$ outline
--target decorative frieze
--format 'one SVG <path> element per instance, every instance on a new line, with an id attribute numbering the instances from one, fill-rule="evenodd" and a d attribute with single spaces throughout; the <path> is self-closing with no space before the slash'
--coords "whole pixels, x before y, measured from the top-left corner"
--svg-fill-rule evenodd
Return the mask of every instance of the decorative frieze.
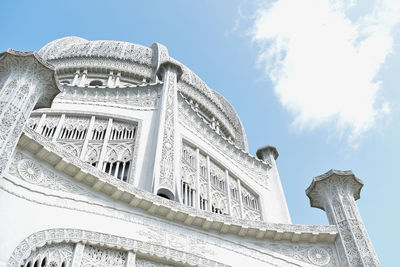
<path id="1" fill-rule="evenodd" d="M 81 104 L 97 106 L 117 107 L 118 108 L 133 110 L 150 109 L 154 109 L 157 107 L 161 86 L 158 82 L 147 86 L 135 86 L 116 88 L 111 89 L 107 87 L 83 87 L 64 85 L 62 93 L 56 97 L 54 101 L 57 103 L 62 103 Z"/>

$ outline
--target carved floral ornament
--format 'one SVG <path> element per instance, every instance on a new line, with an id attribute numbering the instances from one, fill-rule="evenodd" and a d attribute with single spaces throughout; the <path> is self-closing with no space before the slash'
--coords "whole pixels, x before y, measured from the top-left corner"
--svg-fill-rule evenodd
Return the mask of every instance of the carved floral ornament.
<path id="1" fill-rule="evenodd" d="M 18 172 L 24 180 L 25 180 L 31 183 L 40 183 L 43 179 L 41 168 L 38 164 L 32 161 L 27 159 L 23 159 L 18 162 L 17 167 Z"/>
<path id="2" fill-rule="evenodd" d="M 330 256 L 328 252 L 324 249 L 323 248 L 313 247 L 308 250 L 308 257 L 311 262 L 316 265 L 321 266 L 327 265 L 330 261 Z"/>

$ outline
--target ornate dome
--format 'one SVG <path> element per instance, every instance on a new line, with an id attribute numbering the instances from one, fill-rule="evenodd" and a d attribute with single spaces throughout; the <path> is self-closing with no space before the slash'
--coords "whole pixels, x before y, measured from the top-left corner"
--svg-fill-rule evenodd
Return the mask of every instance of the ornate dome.
<path id="1" fill-rule="evenodd" d="M 234 144 L 240 148 L 248 152 L 247 138 L 242 124 L 236 112 L 232 106 L 225 98 L 215 91 L 211 89 L 194 73 L 184 65 L 168 55 L 168 51 L 166 47 L 160 44 L 155 43 L 148 47 L 127 42 L 113 41 L 105 40 L 91 41 L 78 37 L 67 37 L 55 40 L 47 44 L 39 51 L 39 55 L 53 64 L 56 68 L 58 74 L 69 72 L 74 73 L 77 68 L 84 69 L 91 69 L 107 71 L 113 70 L 120 72 L 124 75 L 135 77 L 139 81 L 156 81 L 156 74 L 159 67 L 162 63 L 169 62 L 179 65 L 182 69 L 182 75 L 178 84 L 178 90 L 186 96 L 195 101 L 208 110 L 208 112 L 222 123 L 222 127 L 233 137 Z"/>
<path id="2" fill-rule="evenodd" d="M 83 57 L 90 57 L 109 58 L 118 59 L 141 63 L 142 64 L 151 66 L 152 53 L 152 49 L 147 47 L 127 42 L 113 41 L 105 40 L 91 41 L 78 37 L 67 37 L 55 40 L 45 45 L 38 53 L 46 60 L 52 60 L 64 58 Z"/>

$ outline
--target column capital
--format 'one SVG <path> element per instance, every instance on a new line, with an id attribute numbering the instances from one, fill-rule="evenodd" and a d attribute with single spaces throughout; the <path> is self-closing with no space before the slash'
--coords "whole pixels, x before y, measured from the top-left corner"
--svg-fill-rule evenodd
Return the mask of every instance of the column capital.
<path id="1" fill-rule="evenodd" d="M 176 73 L 177 77 L 177 80 L 180 80 L 179 79 L 183 73 L 183 71 L 180 65 L 177 63 L 170 61 L 166 61 L 162 63 L 161 63 L 158 68 L 157 73 L 158 78 L 164 81 L 165 80 L 161 78 L 169 71 L 172 71 Z"/>
<path id="2" fill-rule="evenodd" d="M 269 145 L 267 145 L 262 147 L 257 150 L 256 154 L 259 159 L 264 161 L 267 162 L 271 154 L 273 156 L 275 160 L 279 157 L 279 154 L 275 146 Z"/>
<path id="3" fill-rule="evenodd" d="M 356 177 L 351 170 L 343 171 L 333 169 L 319 176 L 313 178 L 311 185 L 306 189 L 306 193 L 310 200 L 310 206 L 318 208 L 325 210 L 329 200 L 331 198 L 338 194 L 346 194 L 353 197 L 357 201 L 360 197 L 360 191 L 364 184 L 363 181 Z"/>

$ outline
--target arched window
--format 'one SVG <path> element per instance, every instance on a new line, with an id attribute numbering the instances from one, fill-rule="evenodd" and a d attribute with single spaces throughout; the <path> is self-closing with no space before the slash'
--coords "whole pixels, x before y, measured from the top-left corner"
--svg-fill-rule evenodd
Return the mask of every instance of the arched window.
<path id="1" fill-rule="evenodd" d="M 102 86 L 103 84 L 103 82 L 99 80 L 93 80 L 88 84 L 91 86 Z"/>
<path id="2" fill-rule="evenodd" d="M 41 267 L 45 267 L 47 262 L 47 261 L 46 257 L 44 257 L 41 263 Z"/>

